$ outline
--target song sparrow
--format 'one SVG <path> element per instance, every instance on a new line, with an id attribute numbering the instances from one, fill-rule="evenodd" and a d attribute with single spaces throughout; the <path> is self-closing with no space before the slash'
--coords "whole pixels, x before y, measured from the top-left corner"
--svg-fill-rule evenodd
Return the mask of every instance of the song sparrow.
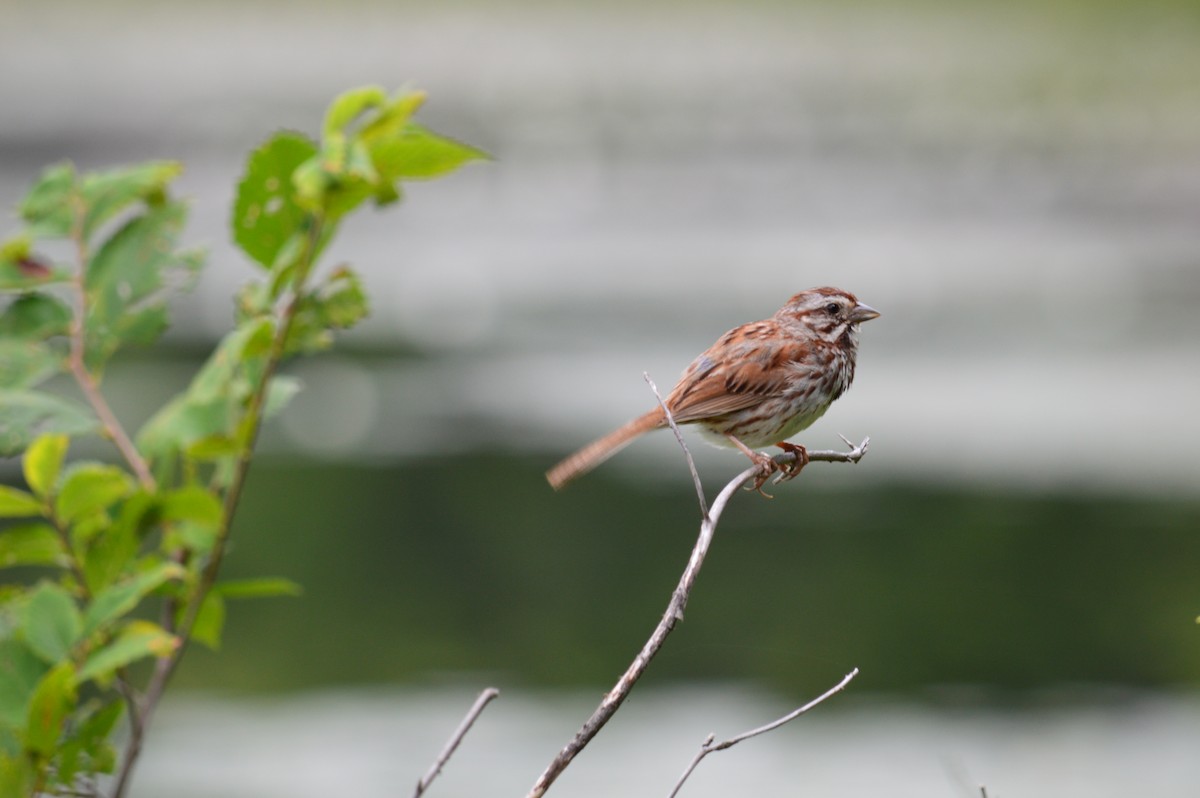
<path id="1" fill-rule="evenodd" d="M 797 461 L 783 475 L 790 479 L 808 460 L 804 448 L 785 440 L 815 422 L 849 387 L 854 377 L 859 324 L 881 314 L 844 290 L 821 286 L 797 294 L 769 319 L 738 326 L 725 334 L 690 365 L 664 402 L 678 424 L 698 424 L 716 443 L 735 446 L 763 468 L 757 488 L 777 466 L 771 458 L 751 449 L 772 444 L 797 454 Z M 572 454 L 546 473 L 547 480 L 556 490 L 595 467 L 643 433 L 668 425 L 662 407 L 657 407 Z"/>

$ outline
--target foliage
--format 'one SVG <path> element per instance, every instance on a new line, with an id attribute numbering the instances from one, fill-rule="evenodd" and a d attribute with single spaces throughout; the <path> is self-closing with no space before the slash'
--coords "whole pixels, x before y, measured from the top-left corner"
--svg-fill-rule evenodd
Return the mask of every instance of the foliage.
<path id="1" fill-rule="evenodd" d="M 154 162 L 83 175 L 68 163 L 48 168 L 18 208 L 25 227 L 0 248 L 0 455 L 21 455 L 26 489 L 0 486 L 0 518 L 12 519 L 0 532 L 0 568 L 17 568 L 18 582 L 0 589 L 0 795 L 100 794 L 99 776 L 111 773 L 113 798 L 123 795 L 156 704 L 190 641 L 218 648 L 228 599 L 293 594 L 298 587 L 278 577 L 223 583 L 216 581 L 261 423 L 288 402 L 300 385 L 275 371 L 283 358 L 330 347 L 334 331 L 351 328 L 367 314 L 367 296 L 354 270 L 342 265 L 321 275 L 315 267 L 345 217 L 370 199 L 380 206 L 399 200 L 401 180 L 437 177 L 484 155 L 412 122 L 424 94 L 367 87 L 340 95 L 327 111 L 320 142 L 290 131 L 276 134 L 249 155 L 230 219 L 235 242 L 259 267 L 257 278 L 238 293 L 236 326 L 223 338 L 189 385 L 129 436 L 106 403 L 100 385 L 108 361 L 126 344 L 151 344 L 168 325 L 168 300 L 192 285 L 203 263 L 202 253 L 179 246 L 188 207 L 170 195 L 181 164 Z M 67 461 L 72 437 L 97 433 L 114 441 L 122 463 Z M 61 395 L 44 388 L 48 378 L 66 372 L 80 395 Z M 127 747 L 118 753 L 113 733 L 125 723 Z M 42 253 L 60 249 L 74 253 L 68 264 Z"/>

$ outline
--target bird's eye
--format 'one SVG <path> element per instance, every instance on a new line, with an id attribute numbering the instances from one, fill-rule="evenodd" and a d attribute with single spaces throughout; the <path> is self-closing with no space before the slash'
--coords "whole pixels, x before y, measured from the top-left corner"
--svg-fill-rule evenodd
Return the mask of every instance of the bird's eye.
<path id="1" fill-rule="evenodd" d="M 831 315 L 837 315 L 838 311 L 840 310 L 840 306 L 836 303 L 829 303 L 824 308 L 827 313 Z"/>

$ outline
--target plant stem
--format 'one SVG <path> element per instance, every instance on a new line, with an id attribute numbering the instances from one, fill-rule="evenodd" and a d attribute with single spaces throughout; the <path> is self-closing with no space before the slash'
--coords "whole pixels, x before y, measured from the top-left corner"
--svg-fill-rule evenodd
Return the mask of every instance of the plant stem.
<path id="1" fill-rule="evenodd" d="M 224 498 L 222 516 L 213 548 L 196 584 L 185 605 L 186 609 L 176 631 L 181 643 L 170 656 L 158 660 L 146 688 L 138 717 L 131 719 L 131 734 L 118 771 L 112 798 L 124 798 L 154 711 L 185 652 L 202 604 L 215 583 L 220 569 L 262 424 L 266 400 L 271 382 L 283 357 L 287 341 L 303 294 L 304 284 L 314 262 L 322 234 L 323 218 L 318 215 L 311 220 L 308 239 L 295 276 L 289 299 L 280 311 L 276 331 L 269 348 L 261 377 L 247 403 L 245 418 L 249 420 L 250 427 L 238 456 L 231 482 Z"/>
<path id="2" fill-rule="evenodd" d="M 136 476 L 142 487 L 149 492 L 155 491 L 156 483 L 146 462 L 113 412 L 99 389 L 99 385 L 95 377 L 86 367 L 85 317 L 87 312 L 86 273 L 89 257 L 87 241 L 83 231 L 84 211 L 81 198 L 76 197 L 72 235 L 79 264 L 72 282 L 77 301 L 77 311 L 72 318 L 69 331 L 70 348 L 68 361 L 70 370 L 76 382 L 99 419 L 106 436 L 110 438 Z"/>

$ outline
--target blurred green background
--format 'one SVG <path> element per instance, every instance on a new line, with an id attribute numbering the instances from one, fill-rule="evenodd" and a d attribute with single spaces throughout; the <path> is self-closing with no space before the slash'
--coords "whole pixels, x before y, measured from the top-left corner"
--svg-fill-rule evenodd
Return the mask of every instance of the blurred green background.
<path id="1" fill-rule="evenodd" d="M 858 688 L 936 695 L 939 686 L 976 685 L 995 697 L 1057 684 L 1177 687 L 1196 684 L 1200 642 L 1193 620 L 1200 602 L 1195 566 L 1200 559 L 1200 503 L 1185 501 L 949 489 L 911 483 L 809 489 L 802 481 L 779 489 L 775 501 L 741 495 L 728 510 L 686 616 L 647 678 L 651 684 L 682 680 L 750 680 L 798 696 L 834 680 L 852 664 L 863 669 Z M 604 685 L 623 669 L 665 606 L 697 533 L 698 509 L 681 467 L 676 486 L 648 485 L 597 473 L 562 496 L 549 495 L 541 479 L 543 460 L 482 452 L 394 467 L 268 462 L 254 472 L 229 575 L 283 574 L 305 585 L 304 597 L 231 607 L 228 640 L 219 656 L 196 650 L 181 673 L 181 685 L 276 691 L 331 683 L 428 682 L 487 678 L 514 685 Z"/>

